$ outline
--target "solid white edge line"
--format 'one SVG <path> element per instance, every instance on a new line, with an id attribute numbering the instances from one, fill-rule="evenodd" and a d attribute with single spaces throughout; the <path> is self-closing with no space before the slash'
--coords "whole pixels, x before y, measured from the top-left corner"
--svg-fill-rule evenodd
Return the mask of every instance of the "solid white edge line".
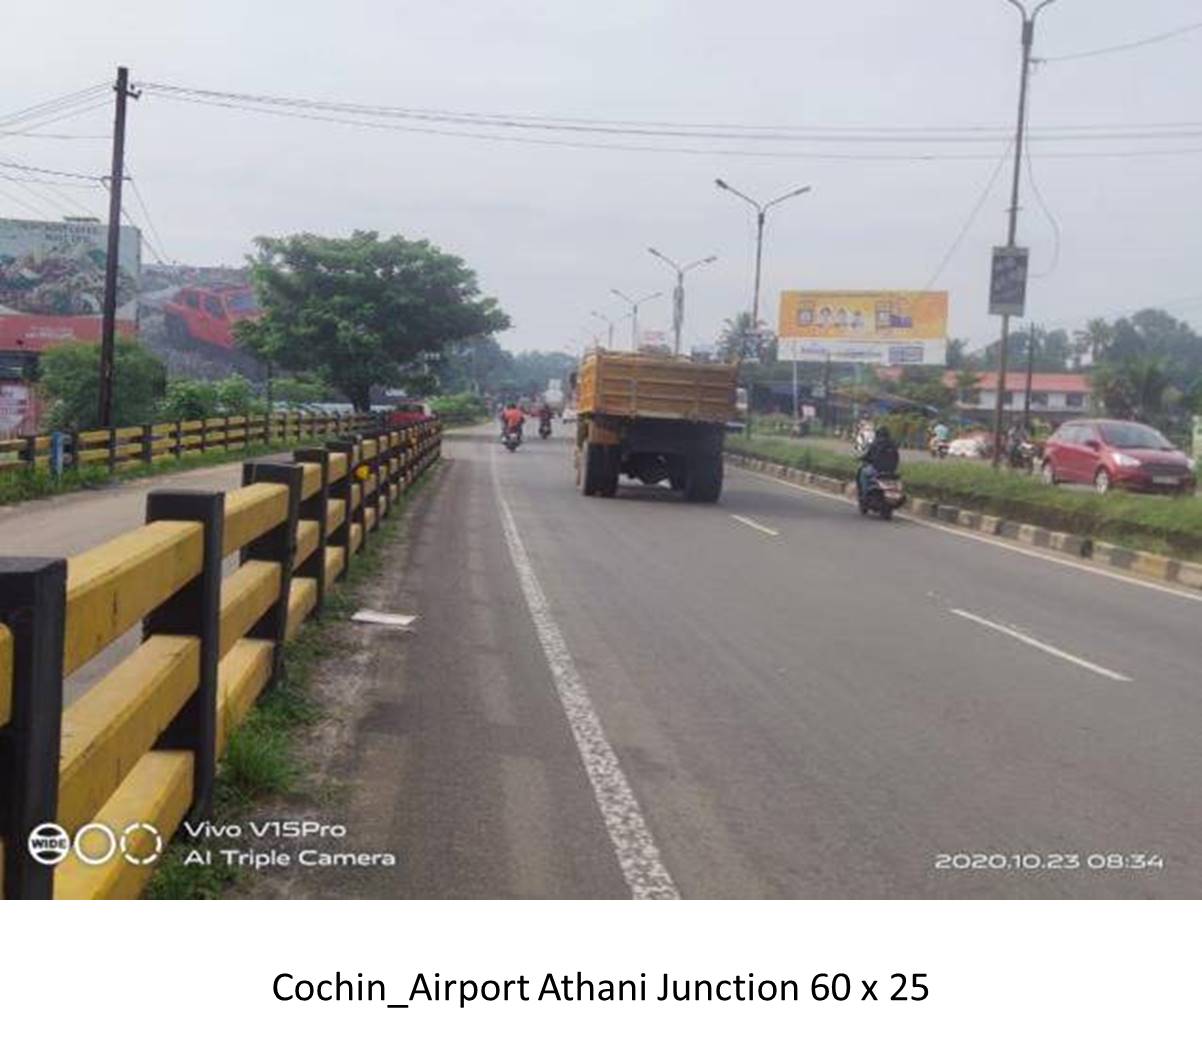
<path id="1" fill-rule="evenodd" d="M 1131 682 L 1132 678 L 1098 665 L 1029 636 L 1000 623 L 995 622 L 962 609 L 954 608 L 949 610 L 952 614 L 1009 636 L 1021 642 L 1053 656 L 1115 681 L 1122 682 Z"/>
<path id="2" fill-rule="evenodd" d="M 776 537 L 780 535 L 779 531 L 770 528 L 742 515 L 731 513 L 731 518 L 759 532 L 772 537 Z"/>
<path id="3" fill-rule="evenodd" d="M 629 783 L 604 730 L 535 573 L 502 489 L 493 450 L 490 454 L 490 468 L 504 536 L 537 635 L 619 865 L 634 899 L 679 899 L 680 893 L 666 868 Z"/>
<path id="4" fill-rule="evenodd" d="M 1165 594 L 1202 605 L 1202 595 L 1188 591 L 1086 564 L 1082 562 L 1025 547 L 998 537 L 923 519 L 897 510 L 893 517 L 948 535 L 958 536 L 990 547 L 1005 550 L 1081 572 L 1113 580 L 1133 586 Z M 735 469 L 742 474 L 781 485 L 790 489 L 854 507 L 856 502 L 832 493 L 800 485 L 772 476 L 740 468 Z"/>

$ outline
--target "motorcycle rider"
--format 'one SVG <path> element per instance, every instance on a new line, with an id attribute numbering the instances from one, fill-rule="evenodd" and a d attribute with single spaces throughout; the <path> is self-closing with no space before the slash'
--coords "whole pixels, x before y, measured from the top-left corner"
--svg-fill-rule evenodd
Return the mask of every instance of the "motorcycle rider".
<path id="1" fill-rule="evenodd" d="M 944 423 L 942 419 L 938 419 L 932 429 L 931 442 L 932 452 L 938 452 L 940 448 L 947 445 L 950 435 L 950 428 Z"/>
<path id="2" fill-rule="evenodd" d="M 553 414 L 552 407 L 544 400 L 540 407 L 538 414 L 540 426 L 540 433 L 544 428 L 550 431 Z"/>
<path id="3" fill-rule="evenodd" d="M 873 440 L 860 456 L 860 466 L 857 473 L 857 486 L 861 498 L 867 494 L 873 479 L 883 476 L 896 476 L 900 465 L 900 455 L 896 444 L 892 438 L 887 427 L 881 426 L 876 429 Z"/>
<path id="4" fill-rule="evenodd" d="M 501 414 L 502 436 L 512 431 L 517 437 L 520 442 L 525 416 L 520 407 L 513 401 L 509 401 Z"/>

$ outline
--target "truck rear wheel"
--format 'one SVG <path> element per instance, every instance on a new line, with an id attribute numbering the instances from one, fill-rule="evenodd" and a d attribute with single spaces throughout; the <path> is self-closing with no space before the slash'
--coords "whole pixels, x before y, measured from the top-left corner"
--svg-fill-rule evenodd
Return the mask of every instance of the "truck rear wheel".
<path id="1" fill-rule="evenodd" d="M 695 455 L 689 458 L 685 488 L 686 501 L 710 503 L 716 502 L 721 496 L 724 471 L 722 453 Z"/>
<path id="2" fill-rule="evenodd" d="M 600 473 L 604 462 L 602 446 L 585 442 L 580 449 L 580 470 L 579 483 L 581 492 L 585 497 L 594 496 L 598 491 L 598 485 Z"/>
<path id="3" fill-rule="evenodd" d="M 616 493 L 618 488 L 620 461 L 620 448 L 615 446 L 597 446 L 601 460 L 598 470 L 597 492 L 601 497 L 612 498 Z"/>

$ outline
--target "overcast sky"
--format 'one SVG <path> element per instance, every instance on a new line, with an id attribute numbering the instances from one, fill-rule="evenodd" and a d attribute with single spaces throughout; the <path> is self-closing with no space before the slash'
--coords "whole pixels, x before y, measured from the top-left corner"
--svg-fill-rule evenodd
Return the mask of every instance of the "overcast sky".
<path id="1" fill-rule="evenodd" d="M 995 126 L 982 142 L 732 141 L 587 135 L 560 138 L 606 144 L 775 152 L 772 156 L 664 153 L 537 145 L 323 124 L 147 97 L 131 105 L 128 160 L 171 257 L 194 264 L 238 263 L 255 235 L 308 231 L 341 236 L 357 227 L 426 238 L 464 257 L 514 320 L 502 343 L 513 350 L 575 348 L 591 326 L 589 311 L 623 312 L 609 289 L 666 295 L 644 308 L 643 327 L 668 329 L 671 272 L 645 251 L 652 244 L 683 262 L 716 252 L 720 261 L 689 276 L 685 344 L 712 342 L 725 318 L 750 305 L 754 231 L 752 210 L 712 185 L 715 175 L 760 198 L 812 183 L 812 194 L 786 202 L 769 215 L 761 309 L 773 323 L 781 289 L 926 288 L 999 164 L 1014 117 L 1019 61 L 1019 18 L 1006 0 L 841 0 L 837 2 L 677 0 L 436 0 L 329 0 L 60 3 L 7 5 L 0 116 L 109 78 L 125 62 L 136 81 L 406 107 L 594 119 L 855 129 Z M 1019 242 L 1033 249 L 1029 315 L 1051 325 L 1162 303 L 1184 318 L 1202 319 L 1202 31 L 1141 48 L 1037 66 L 1032 83 L 1031 127 L 1193 122 L 1172 137 L 1033 143 L 1033 176 L 1062 236 L 1057 259 L 1052 226 L 1024 177 Z M 1050 58 L 1140 40 L 1202 19 L 1198 0 L 1060 0 L 1041 14 L 1034 54 Z M 989 248 L 1004 241 L 1008 164 L 935 286 L 951 293 L 951 332 L 983 347 L 999 323 L 986 315 Z M 0 136 L 0 157 L 33 165 L 101 173 L 109 162 L 105 140 Z M 89 136 L 107 133 L 112 114 L 103 108 L 41 130 Z M 29 187 L 0 179 L 0 215 L 28 217 Z M 941 155 L 922 161 L 834 158 L 831 153 Z M 1061 157 L 1070 152 L 1191 151 L 1130 157 Z M 99 213 L 101 191 L 72 192 Z M 528 131 L 493 129 L 491 134 L 540 136 Z"/>

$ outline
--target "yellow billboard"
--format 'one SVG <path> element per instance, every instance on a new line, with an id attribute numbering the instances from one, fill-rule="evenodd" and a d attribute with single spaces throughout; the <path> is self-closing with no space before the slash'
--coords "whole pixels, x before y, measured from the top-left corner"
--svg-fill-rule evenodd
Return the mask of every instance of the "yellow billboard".
<path id="1" fill-rule="evenodd" d="M 883 364 L 945 364 L 948 302 L 947 292 L 891 291 L 832 291 L 826 292 L 786 291 L 781 294 L 779 328 L 782 358 L 806 361 L 847 361 Z"/>

